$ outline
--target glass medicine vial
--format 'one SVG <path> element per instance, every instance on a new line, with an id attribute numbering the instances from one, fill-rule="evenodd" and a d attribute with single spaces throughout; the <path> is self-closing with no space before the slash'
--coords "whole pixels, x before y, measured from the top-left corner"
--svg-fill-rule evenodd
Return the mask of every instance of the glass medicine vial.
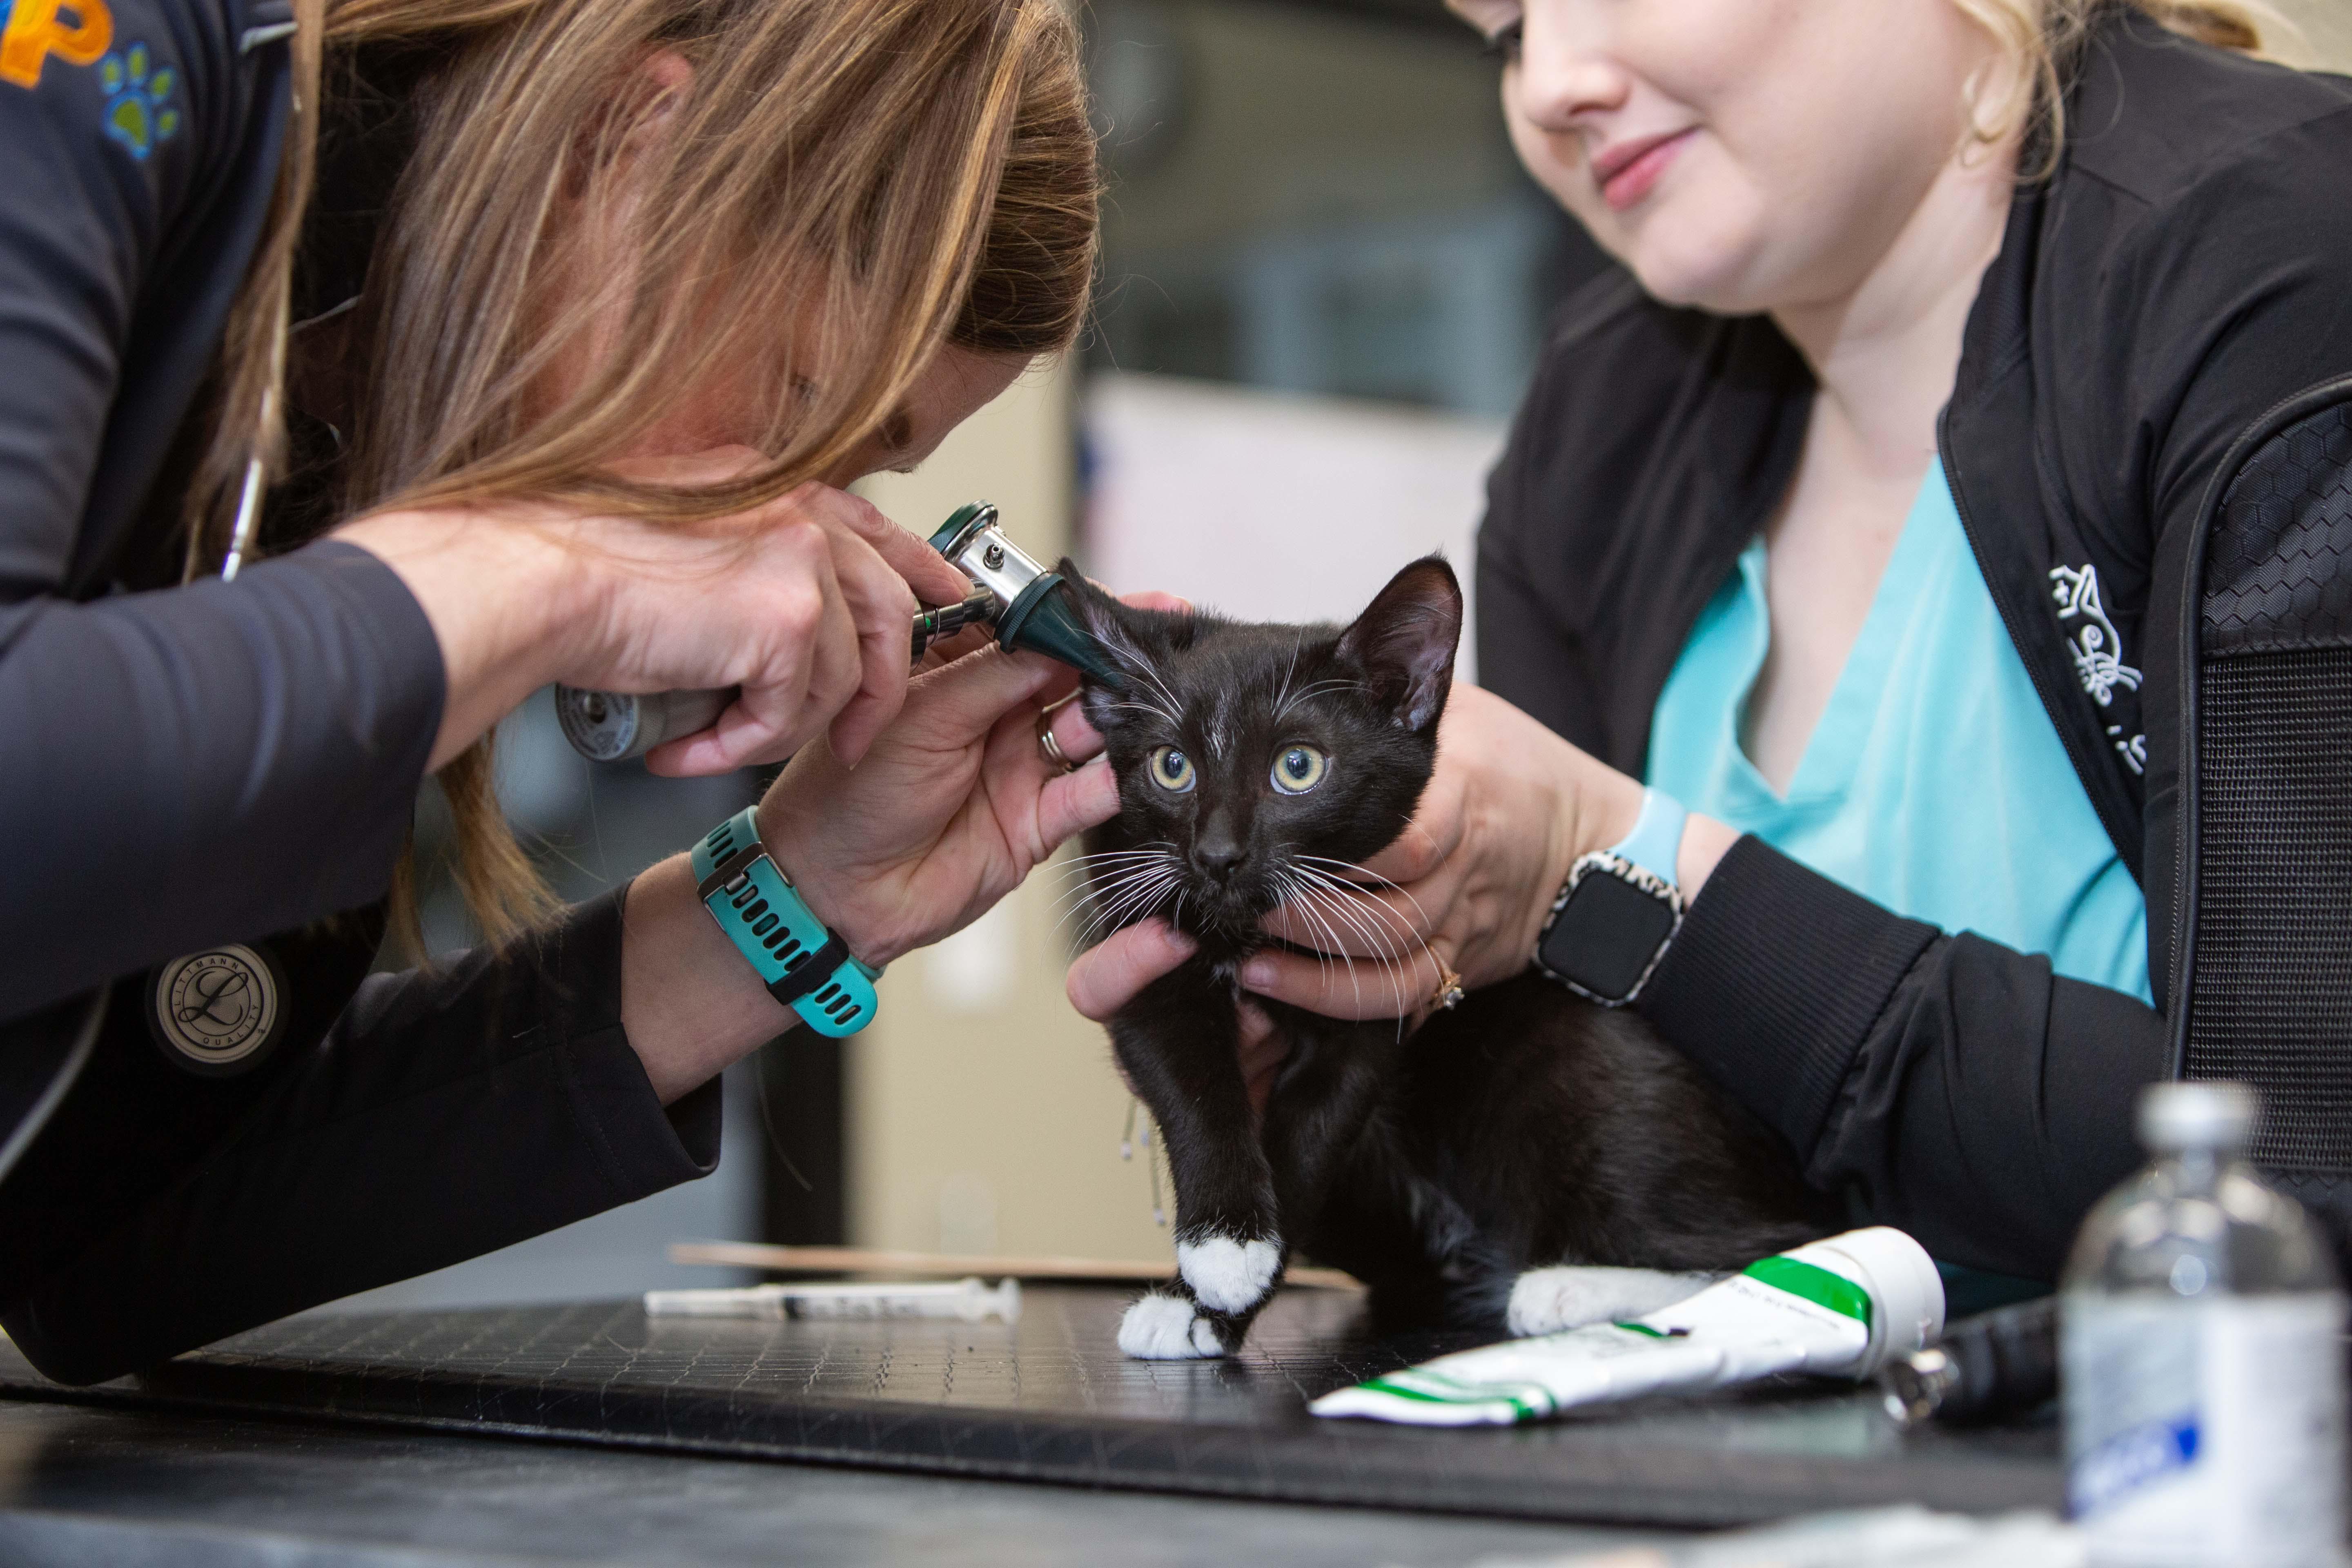
<path id="1" fill-rule="evenodd" d="M 2154 1163 L 2095 1206 L 2075 1243 L 2062 1288 L 2062 1381 L 2070 1510 L 2087 1535 L 2092 1564 L 2201 1568 L 2315 1568 L 2339 1563 L 2343 1534 L 2344 1304 L 2326 1243 L 2297 1205 L 2266 1186 L 2243 1159 L 2259 1110 L 2253 1092 L 2234 1083 L 2164 1083 L 2148 1088 L 2138 1105 L 2138 1132 Z"/>

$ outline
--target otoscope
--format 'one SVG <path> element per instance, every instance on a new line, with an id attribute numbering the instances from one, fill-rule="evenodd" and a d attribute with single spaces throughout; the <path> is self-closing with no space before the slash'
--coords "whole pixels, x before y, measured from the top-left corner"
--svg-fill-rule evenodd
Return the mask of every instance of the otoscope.
<path id="1" fill-rule="evenodd" d="M 2059 1367 L 2057 1298 L 2045 1297 L 1969 1317 L 1949 1326 L 1938 1342 L 1890 1362 L 1878 1374 L 1887 1413 L 1905 1426 L 1933 1419 L 1950 1425 L 1969 1425 L 2020 1415 L 2051 1400 L 2057 1392 Z"/>
<path id="2" fill-rule="evenodd" d="M 1045 654 L 1110 685 L 1123 684 L 1121 673 L 1082 622 L 1064 575 L 1043 566 L 1004 536 L 994 504 L 970 502 L 956 510 L 928 542 L 974 585 L 974 593 L 957 604 L 925 610 L 912 620 L 912 659 L 919 661 L 932 642 L 974 624 L 992 625 L 1001 647 Z M 681 690 L 640 696 L 556 686 L 556 707 L 562 731 L 576 752 L 593 761 L 608 762 L 640 756 L 667 741 L 708 728 L 736 697 L 736 689 Z"/>

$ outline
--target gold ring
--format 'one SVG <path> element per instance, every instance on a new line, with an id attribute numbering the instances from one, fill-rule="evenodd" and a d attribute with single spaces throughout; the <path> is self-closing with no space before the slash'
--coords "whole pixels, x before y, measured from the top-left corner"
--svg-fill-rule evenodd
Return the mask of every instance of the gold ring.
<path id="1" fill-rule="evenodd" d="M 1078 765 L 1066 755 L 1053 731 L 1054 710 L 1040 714 L 1036 728 L 1037 742 L 1041 754 L 1049 765 L 1065 773 L 1074 772 Z"/>
<path id="2" fill-rule="evenodd" d="M 1442 960 L 1434 960 L 1439 972 L 1438 983 L 1428 1005 L 1431 1009 L 1452 1009 L 1464 1000 L 1465 994 L 1459 975 L 1449 968 Z"/>

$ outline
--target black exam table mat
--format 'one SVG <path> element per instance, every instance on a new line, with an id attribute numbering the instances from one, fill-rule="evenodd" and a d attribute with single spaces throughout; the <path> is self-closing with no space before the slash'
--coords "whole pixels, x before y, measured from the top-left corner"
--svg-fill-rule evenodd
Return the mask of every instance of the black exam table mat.
<path id="1" fill-rule="evenodd" d="M 1898 1431 L 1867 1393 L 1786 1384 L 1706 1399 L 1653 1400 L 1526 1428 L 1449 1430 L 1315 1419 L 1302 1403 L 1331 1388 L 1470 1342 L 1430 1337 L 1373 1341 L 1361 1331 L 1362 1298 L 1354 1292 L 1289 1289 L 1262 1316 L 1243 1355 L 1228 1363 L 1138 1363 L 1119 1354 L 1113 1335 L 1131 1289 L 1041 1286 L 1028 1289 L 1018 1326 L 913 1321 L 871 1322 L 646 1320 L 635 1302 L 296 1319 L 245 1333 L 136 1378 L 75 1392 L 47 1383 L 0 1341 L 0 1396 L 281 1414 L 725 1455 L 1221 1496 L 1672 1526 L 1743 1523 L 1814 1510 L 1907 1501 L 1976 1513 L 2060 1503 L 2056 1433 L 2051 1423 L 1964 1434 Z"/>

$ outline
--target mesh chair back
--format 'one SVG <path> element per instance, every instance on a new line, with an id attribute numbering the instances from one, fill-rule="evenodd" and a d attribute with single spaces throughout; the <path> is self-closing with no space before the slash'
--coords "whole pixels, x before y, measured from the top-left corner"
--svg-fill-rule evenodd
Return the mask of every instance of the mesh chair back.
<path id="1" fill-rule="evenodd" d="M 2183 811 L 2190 829 L 2189 979 L 2179 1065 L 2185 1077 L 2244 1080 L 2263 1091 L 2266 1110 L 2253 1153 L 2260 1164 L 2326 1188 L 2352 1170 L 2352 380 L 2295 400 L 2249 435 L 2241 462 L 2207 521 L 2200 613 L 2194 622 L 2193 726 Z"/>

